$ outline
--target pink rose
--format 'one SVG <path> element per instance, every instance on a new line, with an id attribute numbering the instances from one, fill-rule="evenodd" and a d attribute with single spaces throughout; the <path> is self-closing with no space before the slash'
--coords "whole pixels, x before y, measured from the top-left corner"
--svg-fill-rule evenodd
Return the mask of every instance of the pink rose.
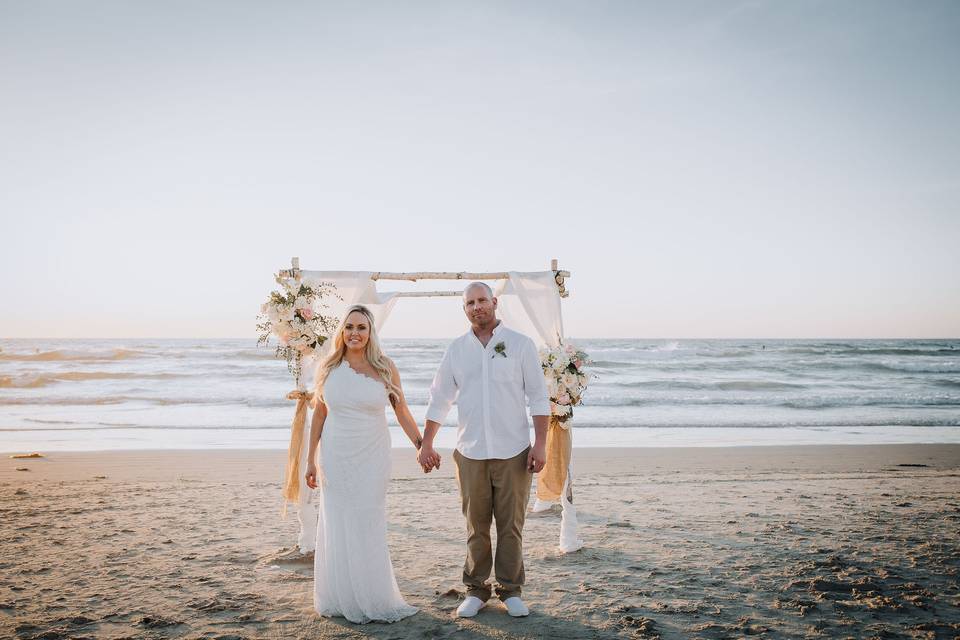
<path id="1" fill-rule="evenodd" d="M 306 320 L 311 320 L 314 316 L 314 312 L 309 308 L 304 308 L 300 310 L 300 315 Z"/>

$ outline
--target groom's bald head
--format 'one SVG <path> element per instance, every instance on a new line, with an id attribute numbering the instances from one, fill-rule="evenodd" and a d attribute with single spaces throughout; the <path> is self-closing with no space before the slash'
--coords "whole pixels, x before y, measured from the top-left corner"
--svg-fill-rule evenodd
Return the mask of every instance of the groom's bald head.
<path id="1" fill-rule="evenodd" d="M 467 285 L 463 292 L 464 303 L 473 294 L 475 289 L 480 288 L 486 295 L 488 299 L 493 299 L 493 292 L 490 286 L 483 282 L 476 281 Z"/>

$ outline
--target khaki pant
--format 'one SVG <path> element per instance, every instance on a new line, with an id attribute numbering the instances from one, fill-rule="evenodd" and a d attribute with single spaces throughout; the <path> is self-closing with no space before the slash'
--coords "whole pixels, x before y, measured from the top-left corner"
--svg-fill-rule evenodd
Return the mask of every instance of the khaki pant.
<path id="1" fill-rule="evenodd" d="M 493 563 L 497 582 L 496 593 L 501 600 L 520 595 L 525 578 L 522 551 L 522 532 L 530 490 L 532 474 L 526 467 L 529 448 L 509 459 L 472 460 L 455 450 L 453 454 L 462 501 L 462 510 L 466 520 L 468 551 L 463 573 L 463 581 L 467 588 L 467 594 L 485 601 L 491 597 L 491 587 L 487 583 Z M 495 517 L 497 530 L 497 544 L 495 562 L 492 558 L 490 528 Z"/>

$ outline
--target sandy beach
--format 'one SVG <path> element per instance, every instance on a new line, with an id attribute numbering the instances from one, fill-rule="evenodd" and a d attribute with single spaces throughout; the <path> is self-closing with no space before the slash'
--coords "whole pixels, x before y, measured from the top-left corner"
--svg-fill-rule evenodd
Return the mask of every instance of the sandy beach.
<path id="1" fill-rule="evenodd" d="M 295 514 L 280 520 L 279 490 L 284 451 L 202 451 L 51 453 L 41 459 L 12 459 L 4 453 L 0 472 L 0 638 L 658 638 L 806 637 L 955 638 L 960 632 L 960 445 L 879 445 L 712 448 L 576 449 L 575 496 L 585 548 L 567 556 L 558 552 L 559 512 L 528 517 L 525 535 L 528 619 L 511 619 L 497 602 L 470 621 L 453 617 L 462 592 L 459 576 L 464 553 L 464 529 L 449 451 L 439 472 L 424 476 L 413 463 L 411 450 L 395 450 L 393 479 L 388 498 L 391 552 L 401 591 L 421 612 L 396 624 L 353 625 L 343 619 L 321 619 L 312 611 L 312 564 L 283 558 L 298 529 Z"/>

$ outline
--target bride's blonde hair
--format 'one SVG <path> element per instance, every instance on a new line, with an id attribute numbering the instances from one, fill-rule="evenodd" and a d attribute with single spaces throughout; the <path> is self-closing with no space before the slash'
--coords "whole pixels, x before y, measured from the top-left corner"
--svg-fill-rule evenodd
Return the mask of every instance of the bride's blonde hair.
<path id="1" fill-rule="evenodd" d="M 321 400 L 323 387 L 330 373 L 342 363 L 346 352 L 346 343 L 343 337 L 344 326 L 351 313 L 359 312 L 366 318 L 369 329 L 369 339 L 365 348 L 365 357 L 381 377 L 388 392 L 390 402 L 393 406 L 400 399 L 401 393 L 400 387 L 393 382 L 390 361 L 381 350 L 373 316 L 369 309 L 362 305 L 353 305 L 344 314 L 333 337 L 334 343 L 330 353 L 320 363 L 317 367 L 315 375 L 316 383 L 314 397 Z"/>

